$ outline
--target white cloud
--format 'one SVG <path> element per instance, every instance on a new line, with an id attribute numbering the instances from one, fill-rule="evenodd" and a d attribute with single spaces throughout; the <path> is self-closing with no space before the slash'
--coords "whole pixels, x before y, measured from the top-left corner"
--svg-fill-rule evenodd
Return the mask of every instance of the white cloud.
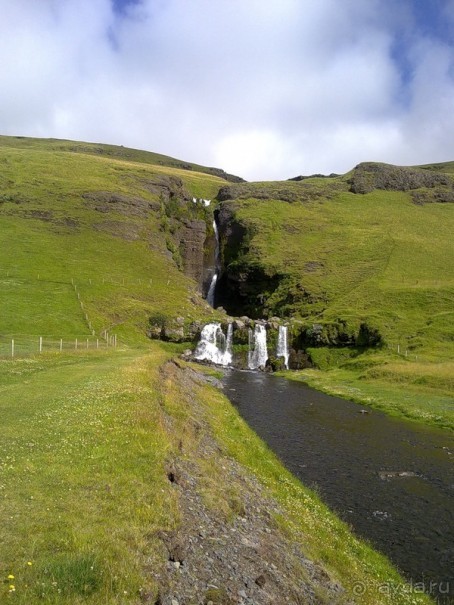
<path id="1" fill-rule="evenodd" d="M 441 41 L 420 39 L 413 29 L 405 33 L 405 51 L 414 73 L 404 87 L 392 51 L 401 22 L 409 13 L 412 4 L 374 1 L 337 0 L 217 0 L 192 0 L 148 0 L 129 6 L 124 16 L 114 13 L 109 0 L 0 0 L 0 59 L 2 66 L 2 85 L 0 89 L 0 129 L 1 133 L 71 138 L 128 145 L 148 149 L 191 161 L 218 166 L 251 179 L 285 178 L 311 172 L 344 172 L 365 158 L 404 164 L 450 159 L 454 135 L 452 47 Z"/>

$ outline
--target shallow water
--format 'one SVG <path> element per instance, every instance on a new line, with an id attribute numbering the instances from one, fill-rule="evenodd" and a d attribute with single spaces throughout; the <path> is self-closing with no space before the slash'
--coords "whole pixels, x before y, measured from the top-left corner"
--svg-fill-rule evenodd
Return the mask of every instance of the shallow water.
<path id="1" fill-rule="evenodd" d="M 431 594 L 445 593 L 449 584 L 450 595 L 454 593 L 454 437 L 447 432 L 392 418 L 373 410 L 364 414 L 358 404 L 320 393 L 300 383 L 256 372 L 232 371 L 227 372 L 223 380 L 225 393 L 250 425 L 269 445 L 289 469 L 309 487 L 315 487 L 323 500 L 360 535 L 389 557 L 408 579 L 414 582 L 434 583 Z"/>

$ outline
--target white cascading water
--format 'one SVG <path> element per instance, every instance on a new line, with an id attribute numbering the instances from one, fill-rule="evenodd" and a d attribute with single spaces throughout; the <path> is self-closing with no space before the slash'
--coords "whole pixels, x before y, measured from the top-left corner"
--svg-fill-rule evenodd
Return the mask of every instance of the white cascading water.
<path id="1" fill-rule="evenodd" d="M 251 329 L 249 329 L 249 342 L 248 365 L 248 369 L 257 369 L 265 366 L 268 357 L 266 328 L 263 325 L 257 324 L 256 325 L 253 333 Z"/>
<path id="2" fill-rule="evenodd" d="M 206 299 L 208 303 L 211 307 L 214 307 L 214 299 L 217 280 L 218 276 L 216 272 L 213 275 L 207 295 Z"/>
<path id="3" fill-rule="evenodd" d="M 286 369 L 288 369 L 288 361 L 289 357 L 288 346 L 288 337 L 287 339 L 288 327 L 279 325 L 278 337 L 276 355 L 278 358 L 283 356 L 284 360 Z"/>
<path id="4" fill-rule="evenodd" d="M 204 326 L 202 330 L 200 340 L 194 354 L 194 359 L 209 361 L 218 365 L 227 366 L 231 364 L 232 360 L 232 352 L 233 330 L 232 324 L 228 324 L 227 337 L 222 333 L 221 323 L 211 323 Z"/>
<path id="5" fill-rule="evenodd" d="M 215 267 L 214 272 L 207 295 L 206 299 L 208 303 L 211 307 L 214 307 L 215 299 L 215 290 L 220 268 L 220 256 L 219 235 L 217 225 L 215 220 L 213 220 L 213 227 L 215 238 Z"/>

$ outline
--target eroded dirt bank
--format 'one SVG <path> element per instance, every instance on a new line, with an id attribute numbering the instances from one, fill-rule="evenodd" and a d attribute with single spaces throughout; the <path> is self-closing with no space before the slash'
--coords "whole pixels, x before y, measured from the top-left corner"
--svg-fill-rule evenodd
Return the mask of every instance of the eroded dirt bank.
<path id="1" fill-rule="evenodd" d="M 159 587 L 159 594 L 154 603 L 163 605 L 222 604 L 266 605 L 285 603 L 298 605 L 304 603 L 343 603 L 347 601 L 343 588 L 319 565 L 310 560 L 304 552 L 304 537 L 299 543 L 288 536 L 277 520 L 285 514 L 278 503 L 266 493 L 266 489 L 252 473 L 229 456 L 216 440 L 206 417 L 206 411 L 195 394 L 198 386 L 208 379 L 191 369 L 172 362 L 162 367 L 162 378 L 167 395 L 162 405 L 167 430 L 176 447 L 169 459 L 168 478 L 178 497 L 181 522 L 175 531 L 161 533 L 163 566 L 151 572 Z M 180 403 L 184 401 L 186 418 L 182 427 L 172 408 L 176 392 Z"/>

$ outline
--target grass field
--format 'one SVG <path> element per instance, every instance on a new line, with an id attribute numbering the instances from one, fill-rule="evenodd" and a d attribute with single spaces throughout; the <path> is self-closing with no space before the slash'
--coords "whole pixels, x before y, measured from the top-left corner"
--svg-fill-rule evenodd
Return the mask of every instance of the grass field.
<path id="1" fill-rule="evenodd" d="M 178 511 L 166 479 L 164 466 L 169 444 L 159 418 L 157 368 L 167 355 L 157 349 L 146 361 L 138 359 L 138 353 L 87 354 L 52 356 L 0 363 L 2 431 L 1 448 L 1 488 L 0 505 L 2 526 L 0 567 L 3 579 L 14 576 L 10 582 L 1 584 L 2 602 L 8 598 L 17 603 L 110 603 L 137 602 L 139 590 L 148 591 L 145 568 L 151 564 L 157 549 L 152 537 L 154 530 L 173 527 L 178 520 Z M 147 372 L 152 363 L 155 369 L 154 373 Z"/>
<path id="2" fill-rule="evenodd" d="M 351 596 L 354 585 L 361 581 L 368 589 L 361 602 L 367 605 L 431 602 L 425 596 L 406 594 L 405 584 L 384 558 L 352 536 L 347 527 L 335 518 L 313 493 L 303 487 L 280 463 L 244 422 L 222 394 L 211 387 L 193 384 L 192 390 L 175 374 L 164 375 L 161 368 L 172 352 L 155 345 L 147 352 L 136 350 L 65 355 L 47 355 L 14 362 L 0 362 L 2 432 L 0 476 L 0 513 L 3 520 L 0 544 L 1 601 L 26 605 L 40 603 L 60 605 L 140 603 L 158 590 L 149 571 L 164 565 L 158 533 L 179 526 L 180 512 L 176 494 L 167 478 L 167 463 L 182 448 L 190 458 L 196 436 L 187 428 L 194 422 L 208 422 L 220 446 L 243 465 L 252 470 L 284 510 L 275 520 L 293 539 L 302 543 L 310 558 L 325 565 Z M 231 494 L 217 478 L 222 472 L 214 459 L 196 461 L 206 470 L 203 494 L 207 504 L 223 515 L 231 509 Z M 379 595 L 379 584 L 388 583 L 393 597 Z M 189 404 L 190 397 L 196 397 L 201 407 L 199 416 Z M 171 416 L 174 428 L 170 429 L 165 415 Z"/>

